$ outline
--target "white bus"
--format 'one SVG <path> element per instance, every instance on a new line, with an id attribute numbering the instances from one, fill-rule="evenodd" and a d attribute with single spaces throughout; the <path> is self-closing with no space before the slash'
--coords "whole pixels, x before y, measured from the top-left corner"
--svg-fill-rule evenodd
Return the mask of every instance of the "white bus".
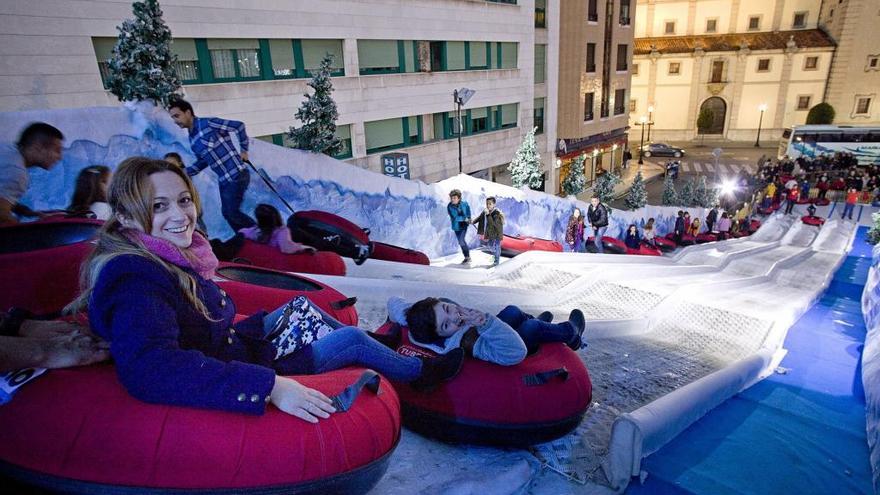
<path id="1" fill-rule="evenodd" d="M 852 153 L 860 165 L 880 164 L 880 127 L 860 127 L 829 125 L 800 125 L 784 130 L 779 146 L 779 159 L 786 155 L 793 159 L 802 156 L 812 158 L 837 152 L 845 152 Z"/>

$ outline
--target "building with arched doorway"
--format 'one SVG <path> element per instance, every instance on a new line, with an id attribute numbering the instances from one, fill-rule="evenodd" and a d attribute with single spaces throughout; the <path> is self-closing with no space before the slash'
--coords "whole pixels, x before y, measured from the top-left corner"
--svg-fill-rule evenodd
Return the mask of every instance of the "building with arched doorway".
<path id="1" fill-rule="evenodd" d="M 704 133 L 707 140 L 754 141 L 760 124 L 762 140 L 771 141 L 778 139 L 785 127 L 804 123 L 809 109 L 823 100 L 836 46 L 834 39 L 818 27 L 820 0 L 775 0 L 743 2 L 708 0 L 675 1 L 639 0 L 637 8 L 630 107 L 631 138 L 639 139 L 639 120 L 643 115 L 649 119 L 651 140 L 687 141 L 700 137 L 696 122 L 702 109 L 712 110 L 712 121 Z"/>

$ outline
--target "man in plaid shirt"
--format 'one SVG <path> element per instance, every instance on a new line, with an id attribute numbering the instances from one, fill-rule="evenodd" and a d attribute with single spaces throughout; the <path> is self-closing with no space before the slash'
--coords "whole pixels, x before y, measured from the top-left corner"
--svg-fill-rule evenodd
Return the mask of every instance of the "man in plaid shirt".
<path id="1" fill-rule="evenodd" d="M 244 122 L 214 118 L 198 118 L 194 116 L 193 107 L 189 102 L 179 99 L 171 103 L 169 109 L 170 116 L 178 126 L 188 130 L 191 149 L 197 159 L 195 163 L 186 168 L 187 175 L 193 176 L 208 167 L 218 176 L 222 215 L 235 232 L 256 224 L 252 218 L 241 211 L 241 206 L 250 178 L 244 162 L 248 160 L 248 140 Z M 242 153 L 237 152 L 229 133 L 236 133 Z"/>

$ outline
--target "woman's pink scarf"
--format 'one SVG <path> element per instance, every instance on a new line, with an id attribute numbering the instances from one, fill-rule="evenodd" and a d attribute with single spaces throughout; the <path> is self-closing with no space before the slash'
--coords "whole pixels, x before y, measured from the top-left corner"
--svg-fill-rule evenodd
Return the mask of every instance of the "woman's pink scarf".
<path id="1" fill-rule="evenodd" d="M 215 271 L 219 264 L 217 257 L 213 253 L 210 243 L 198 232 L 193 232 L 192 243 L 188 248 L 182 249 L 167 240 L 152 236 L 136 229 L 128 229 L 125 233 L 129 239 L 140 241 L 150 252 L 164 260 L 180 267 L 192 269 L 205 279 L 210 279 L 214 277 Z"/>

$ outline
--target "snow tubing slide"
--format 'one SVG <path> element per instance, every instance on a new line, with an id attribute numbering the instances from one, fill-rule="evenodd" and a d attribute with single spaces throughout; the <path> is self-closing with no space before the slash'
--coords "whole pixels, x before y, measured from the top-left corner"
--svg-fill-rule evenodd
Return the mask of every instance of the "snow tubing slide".
<path id="1" fill-rule="evenodd" d="M 825 219 L 821 217 L 813 216 L 803 216 L 801 220 L 805 224 L 813 226 L 820 226 L 825 223 Z"/>
<path id="2" fill-rule="evenodd" d="M 655 237 L 655 242 L 658 248 L 663 252 L 672 252 L 677 248 L 677 244 L 673 240 L 663 237 Z"/>
<path id="3" fill-rule="evenodd" d="M 312 246 L 322 251 L 333 251 L 341 256 L 354 259 L 357 264 L 361 264 L 370 256 L 372 247 L 368 237 L 368 230 L 362 229 L 355 224 L 339 216 L 321 211 L 310 210 L 295 213 L 288 220 L 288 226 L 291 230 L 292 240 Z"/>
<path id="4" fill-rule="evenodd" d="M 561 252 L 563 251 L 562 245 L 556 241 L 526 236 L 520 236 L 504 235 L 501 244 L 501 254 L 505 256 L 513 257 L 523 253 L 523 252 L 536 250 L 538 251 Z"/>
<path id="5" fill-rule="evenodd" d="M 50 491 L 79 494 L 116 493 L 133 495 L 160 494 L 292 494 L 367 493 L 384 474 L 400 436 L 399 398 L 389 383 L 370 370 L 350 368 L 315 376 L 295 376 L 296 380 L 333 398 L 340 411 L 314 425 L 289 415 L 270 405 L 262 416 L 145 403 L 133 398 L 120 384 L 113 365 L 105 364 L 51 371 L 20 388 L 11 402 L 0 408 L 0 476 Z"/>
<path id="6" fill-rule="evenodd" d="M 426 265 L 430 264 L 429 258 L 422 252 L 380 242 L 372 241 L 373 250 L 371 258 L 382 260 L 415 264 Z"/>
<path id="7" fill-rule="evenodd" d="M 358 317 L 353 301 L 332 288 L 319 282 L 297 275 L 246 265 L 223 263 L 217 271 L 217 284 L 234 300 L 237 314 L 252 314 L 262 310 L 270 312 L 300 295 L 304 295 L 326 312 L 341 322 L 350 325 L 357 325 Z"/>
<path id="8" fill-rule="evenodd" d="M 313 253 L 286 254 L 273 247 L 245 239 L 242 246 L 237 252 L 233 259 L 235 262 L 283 271 L 343 276 L 347 273 L 345 264 L 340 255 L 331 251 L 320 251 Z"/>
<path id="9" fill-rule="evenodd" d="M 661 251 L 657 248 L 652 247 L 645 244 L 640 244 L 639 249 L 634 249 L 627 247 L 626 254 L 631 255 L 656 256 L 662 256 Z"/>
<path id="10" fill-rule="evenodd" d="M 610 254 L 625 254 L 627 249 L 627 248 L 624 242 L 613 237 L 603 235 L 602 240 L 604 252 Z M 597 253 L 594 242 L 594 237 L 590 236 L 585 242 L 586 251 L 590 253 Z"/>
<path id="11" fill-rule="evenodd" d="M 93 249 L 92 239 L 100 228 L 103 222 L 85 219 L 57 219 L 0 227 L 0 309 L 5 310 L 14 306 L 21 307 L 42 315 L 57 313 L 78 294 L 80 266 Z"/>
<path id="12" fill-rule="evenodd" d="M 429 392 L 415 391 L 406 384 L 394 383 L 401 400 L 404 425 L 418 433 L 447 442 L 521 447 L 548 441 L 567 434 L 579 424 L 591 402 L 592 387 L 589 375 L 579 355 L 563 344 L 542 344 L 538 351 L 516 366 L 502 366 L 471 358 L 466 359 L 459 375 Z M 433 356 L 432 352 L 409 343 L 407 328 L 401 328 L 402 342 L 397 351 L 402 354 L 412 356 Z M 377 332 L 388 333 L 394 324 L 386 323 Z"/>

